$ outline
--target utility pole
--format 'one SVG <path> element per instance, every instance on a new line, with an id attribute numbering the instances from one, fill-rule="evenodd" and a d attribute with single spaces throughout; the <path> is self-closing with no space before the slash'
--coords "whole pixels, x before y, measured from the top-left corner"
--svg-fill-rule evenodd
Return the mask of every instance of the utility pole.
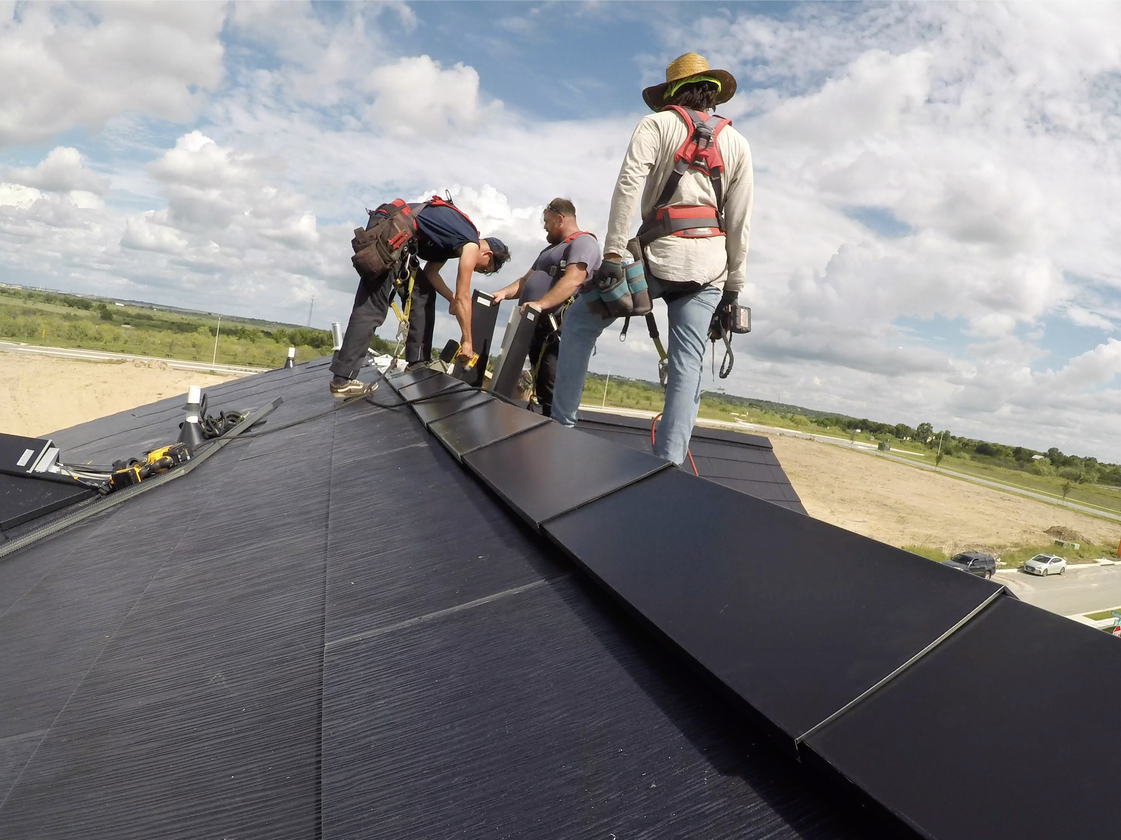
<path id="1" fill-rule="evenodd" d="M 213 356 L 212 361 L 212 365 L 216 363 L 216 357 L 218 346 L 218 342 L 220 331 L 221 315 L 219 315 L 218 320 L 215 337 L 215 342 Z"/>
<path id="2" fill-rule="evenodd" d="M 609 368 L 605 382 L 605 385 L 603 397 L 601 404 L 601 408 L 605 407 L 606 398 L 607 390 L 610 378 L 610 366 Z"/>
<path id="3" fill-rule="evenodd" d="M 311 326 L 312 314 L 314 306 L 314 301 L 315 299 L 314 294 L 311 298 L 311 302 L 309 308 L 307 327 L 310 328 Z"/>
<path id="4" fill-rule="evenodd" d="M 945 430 L 941 430 L 939 437 L 939 441 L 938 448 L 936 456 L 936 466 L 938 463 L 938 459 L 940 455 L 943 437 Z"/>

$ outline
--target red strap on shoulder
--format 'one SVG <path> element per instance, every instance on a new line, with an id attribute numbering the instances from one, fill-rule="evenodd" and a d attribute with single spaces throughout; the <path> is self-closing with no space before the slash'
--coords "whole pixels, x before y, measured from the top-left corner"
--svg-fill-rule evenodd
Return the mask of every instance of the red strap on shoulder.
<path id="1" fill-rule="evenodd" d="M 719 173 L 723 171 L 724 165 L 716 140 L 723 128 L 732 123 L 728 119 L 715 115 L 705 120 L 705 124 L 712 127 L 712 142 L 704 149 L 699 148 L 698 141 L 697 126 L 688 109 L 673 104 L 663 109 L 675 112 L 684 121 L 687 131 L 687 138 L 674 154 L 675 162 L 684 161 L 692 168 L 699 169 L 707 173 Z"/>
<path id="2" fill-rule="evenodd" d="M 572 234 L 563 240 L 563 244 L 570 242 L 579 236 L 584 235 L 588 235 L 595 239 L 595 235 L 589 232 L 577 231 Z"/>
<path id="3" fill-rule="evenodd" d="M 435 194 L 426 204 L 433 206 L 437 206 L 448 207 L 454 210 L 468 222 L 475 231 L 477 237 L 479 232 L 477 227 L 469 217 L 461 210 L 452 203 L 447 201 Z"/>

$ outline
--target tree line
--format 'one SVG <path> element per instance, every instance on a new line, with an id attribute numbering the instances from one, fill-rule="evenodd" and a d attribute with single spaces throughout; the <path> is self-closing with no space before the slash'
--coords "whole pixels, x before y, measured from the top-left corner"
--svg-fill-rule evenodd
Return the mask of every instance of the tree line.
<path id="1" fill-rule="evenodd" d="M 1121 486 L 1121 465 L 1098 462 L 1096 458 L 1065 454 L 1055 446 L 1043 452 L 1020 446 L 1012 446 L 953 435 L 949 430 L 937 430 L 926 421 L 913 428 L 905 424 L 884 424 L 865 418 L 853 418 L 840 415 L 819 415 L 809 418 L 814 425 L 867 432 L 880 439 L 891 438 L 900 441 L 913 441 L 938 455 L 964 457 L 982 463 L 1022 471 L 1041 476 L 1057 476 L 1075 483 L 1100 483 Z"/>

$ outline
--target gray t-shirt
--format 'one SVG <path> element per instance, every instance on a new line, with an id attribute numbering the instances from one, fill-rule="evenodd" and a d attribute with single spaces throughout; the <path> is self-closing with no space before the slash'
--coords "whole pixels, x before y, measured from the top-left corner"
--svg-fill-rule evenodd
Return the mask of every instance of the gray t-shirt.
<path id="1" fill-rule="evenodd" d="M 573 263 L 584 263 L 587 267 L 585 281 L 591 277 L 601 264 L 602 256 L 599 244 L 592 234 L 581 233 L 566 242 L 548 246 L 542 250 L 532 266 L 533 272 L 524 284 L 519 300 L 523 303 L 539 300 L 563 275 L 568 264 Z"/>

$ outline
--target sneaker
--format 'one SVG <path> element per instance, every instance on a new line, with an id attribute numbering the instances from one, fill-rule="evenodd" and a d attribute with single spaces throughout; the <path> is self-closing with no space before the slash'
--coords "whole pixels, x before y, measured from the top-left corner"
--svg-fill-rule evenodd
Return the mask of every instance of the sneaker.
<path id="1" fill-rule="evenodd" d="M 405 371 L 409 372 L 424 368 L 431 368 L 431 362 L 421 361 L 413 361 L 405 365 Z"/>
<path id="2" fill-rule="evenodd" d="M 356 379 L 352 379 L 339 384 L 331 383 L 330 388 L 331 394 L 336 397 L 351 397 L 361 395 L 367 391 L 367 385 Z"/>

